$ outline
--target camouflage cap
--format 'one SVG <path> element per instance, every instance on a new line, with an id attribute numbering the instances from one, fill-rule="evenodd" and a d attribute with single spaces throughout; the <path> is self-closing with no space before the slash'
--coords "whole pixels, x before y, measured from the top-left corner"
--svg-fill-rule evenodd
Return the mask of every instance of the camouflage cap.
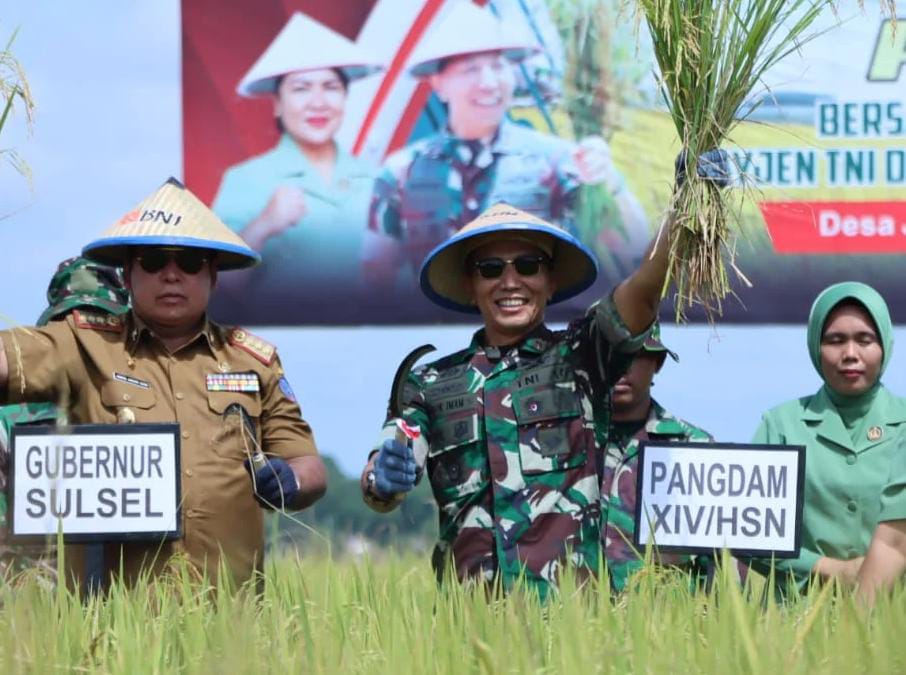
<path id="1" fill-rule="evenodd" d="M 666 347 L 661 340 L 660 329 L 660 325 L 658 321 L 654 322 L 648 336 L 643 344 L 642 349 L 647 352 L 664 353 L 668 354 L 674 361 L 679 361 L 678 355 L 674 352 Z"/>
<path id="2" fill-rule="evenodd" d="M 92 307 L 113 314 L 122 314 L 129 310 L 129 295 L 124 283 L 122 274 L 118 268 L 94 262 L 82 257 L 74 257 L 61 262 L 50 282 L 47 291 L 48 306 L 38 319 L 38 325 L 44 325 L 79 307 Z"/>

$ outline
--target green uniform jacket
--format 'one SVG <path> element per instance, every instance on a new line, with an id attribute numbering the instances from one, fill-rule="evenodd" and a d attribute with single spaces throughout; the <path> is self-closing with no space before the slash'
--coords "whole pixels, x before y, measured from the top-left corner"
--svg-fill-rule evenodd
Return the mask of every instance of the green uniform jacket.
<path id="1" fill-rule="evenodd" d="M 792 572 L 798 585 L 803 589 L 816 562 L 822 557 L 849 559 L 864 555 L 879 518 L 881 493 L 888 479 L 893 451 L 899 450 L 901 438 L 906 429 L 906 401 L 882 387 L 868 413 L 870 433 L 854 442 L 835 408 L 823 388 L 816 394 L 781 404 L 765 414 L 753 440 L 758 443 L 806 445 L 806 466 L 801 555 L 797 558 L 775 562 L 779 591 L 784 584 L 781 577 Z M 770 571 L 770 560 L 752 560 L 752 568 L 766 574 Z"/>
<path id="2" fill-rule="evenodd" d="M 893 454 L 891 462 L 889 478 L 881 496 L 879 522 L 906 519 L 906 435 L 900 439 L 899 447 Z"/>

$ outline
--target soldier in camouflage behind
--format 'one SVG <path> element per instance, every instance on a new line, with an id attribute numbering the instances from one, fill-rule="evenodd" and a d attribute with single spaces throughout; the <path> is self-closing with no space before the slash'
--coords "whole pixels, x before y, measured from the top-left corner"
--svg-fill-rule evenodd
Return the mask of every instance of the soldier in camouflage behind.
<path id="1" fill-rule="evenodd" d="M 432 301 L 450 309 L 481 314 L 484 325 L 465 349 L 412 372 L 404 420 L 422 431 L 408 448 L 395 440 L 395 420 L 389 418 L 361 479 L 365 500 L 374 509 L 386 512 L 399 504 L 424 470 L 439 508 L 440 535 L 432 562 L 439 577 L 451 562 L 459 580 L 484 580 L 510 590 L 524 577 L 527 587 L 546 597 L 564 564 L 574 566 L 580 578 L 595 574 L 600 562 L 601 458 L 608 427 L 609 390 L 630 365 L 633 353 L 641 347 L 654 320 L 666 272 L 666 241 L 627 279 L 563 331 L 551 331 L 544 323 L 545 307 L 585 290 L 596 280 L 597 264 L 589 250 L 567 231 L 506 204 L 497 203 L 428 255 L 421 269 L 421 288 Z"/>
<path id="2" fill-rule="evenodd" d="M 75 256 L 60 263 L 48 286 L 47 294 L 48 305 L 37 321 L 37 326 L 45 326 L 51 321 L 63 320 L 72 310 L 79 308 L 92 308 L 101 313 L 116 316 L 128 312 L 129 296 L 119 269 Z M 6 499 L 6 489 L 9 466 L 9 439 L 13 425 L 56 424 L 62 412 L 54 402 L 10 404 L 0 407 L 0 495 L 0 569 L 5 573 L 37 565 L 53 570 L 53 544 L 10 547 L 7 542 L 8 522 L 8 507 Z"/>
<path id="3" fill-rule="evenodd" d="M 659 325 L 655 325 L 624 375 L 617 381 L 611 394 L 612 420 L 606 446 L 602 491 L 603 498 L 602 531 L 604 552 L 612 589 L 618 593 L 625 589 L 631 575 L 644 566 L 644 552 L 633 547 L 634 521 L 639 443 L 643 440 L 693 442 L 712 442 L 713 438 L 709 433 L 672 415 L 650 396 L 654 375 L 660 371 L 668 354 L 677 362 L 678 356 L 661 343 Z M 692 575 L 698 583 L 705 584 L 713 568 L 711 557 L 655 552 L 653 557 L 659 564 L 677 567 Z"/>

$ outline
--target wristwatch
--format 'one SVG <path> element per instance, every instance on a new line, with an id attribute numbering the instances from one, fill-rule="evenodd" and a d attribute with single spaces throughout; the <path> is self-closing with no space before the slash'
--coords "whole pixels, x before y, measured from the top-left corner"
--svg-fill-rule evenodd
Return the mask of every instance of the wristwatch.
<path id="1" fill-rule="evenodd" d="M 379 512 L 388 512 L 396 507 L 403 499 L 405 495 L 391 495 L 388 497 L 384 497 L 379 494 L 376 489 L 376 476 L 374 470 L 369 470 L 365 475 L 363 490 L 363 499 L 371 508 Z"/>
<path id="2" fill-rule="evenodd" d="M 376 481 L 376 475 L 374 470 L 369 470 L 366 475 L 366 489 L 374 498 L 381 499 L 378 494 L 375 487 Z"/>

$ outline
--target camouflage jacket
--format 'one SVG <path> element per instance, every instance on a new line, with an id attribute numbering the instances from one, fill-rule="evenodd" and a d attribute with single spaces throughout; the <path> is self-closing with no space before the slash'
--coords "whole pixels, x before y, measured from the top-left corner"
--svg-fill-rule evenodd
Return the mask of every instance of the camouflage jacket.
<path id="1" fill-rule="evenodd" d="M 369 229 L 402 241 L 408 261 L 416 272 L 429 252 L 490 206 L 501 201 L 547 220 L 553 220 L 575 235 L 574 204 L 579 185 L 578 174 L 571 155 L 573 145 L 567 141 L 505 120 L 490 144 L 459 139 L 448 132 L 436 134 L 400 150 L 389 157 L 375 182 L 369 213 Z"/>
<path id="2" fill-rule="evenodd" d="M 603 449 L 595 425 L 607 423 L 610 386 L 622 375 L 646 334 L 631 337 L 609 298 L 593 306 L 584 318 L 574 322 L 565 330 L 554 332 L 542 325 L 508 351 L 483 347 L 483 331 L 477 332 L 468 348 L 412 372 L 404 417 L 423 431 L 415 456 L 427 455 L 425 470 L 439 508 L 439 537 L 432 563 L 440 579 L 451 558 L 459 579 L 499 580 L 509 590 L 524 573 L 527 585 L 545 596 L 564 562 L 575 566 L 580 576 L 596 573 L 600 559 L 600 486 Z M 393 436 L 394 426 L 388 415 L 383 437 Z"/>
<path id="3" fill-rule="evenodd" d="M 52 403 L 25 403 L 0 406 L 0 490 L 6 489 L 9 466 L 9 445 L 12 427 L 18 424 L 54 424 L 58 416 L 58 410 L 56 405 Z M 6 496 L 0 494 L 0 498 Z"/>
<path id="4" fill-rule="evenodd" d="M 54 546 L 52 542 L 45 544 L 39 543 L 11 546 L 8 539 L 9 517 L 9 509 L 7 499 L 7 487 L 10 468 L 10 441 L 12 426 L 19 424 L 53 424 L 57 422 L 58 408 L 54 403 L 28 403 L 8 405 L 0 407 L 0 574 L 10 571 L 14 572 L 36 566 L 49 569 L 54 567 L 53 562 Z"/>
<path id="5" fill-rule="evenodd" d="M 642 440 L 710 442 L 714 440 L 709 433 L 672 415 L 652 399 L 648 418 L 642 429 L 629 439 L 621 439 L 611 434 L 607 442 L 602 485 L 603 503 L 603 548 L 613 591 L 623 591 L 631 574 L 643 566 L 644 550 L 637 551 L 632 542 L 635 531 L 634 518 L 636 503 L 636 487 L 639 444 Z M 697 560 L 696 556 L 670 553 L 656 553 L 656 559 L 663 565 L 681 566 L 697 575 L 706 574 L 707 560 Z"/>

